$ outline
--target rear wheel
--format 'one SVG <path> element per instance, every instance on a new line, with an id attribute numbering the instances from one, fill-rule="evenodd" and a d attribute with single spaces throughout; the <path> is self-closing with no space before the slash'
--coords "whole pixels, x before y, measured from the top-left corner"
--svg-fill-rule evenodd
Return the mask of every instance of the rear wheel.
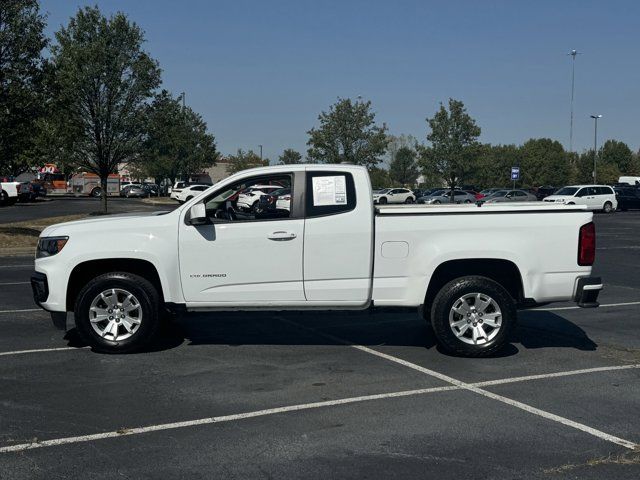
<path id="1" fill-rule="evenodd" d="M 123 353 L 139 350 L 150 342 L 157 332 L 159 323 L 159 296 L 155 287 L 145 278 L 125 272 L 112 272 L 95 277 L 81 290 L 77 297 L 74 310 L 76 326 L 81 337 L 96 350 L 114 353 Z"/>
<path id="2" fill-rule="evenodd" d="M 604 203 L 603 209 L 604 213 L 612 213 L 613 211 L 613 207 L 611 202 L 608 201 Z"/>
<path id="3" fill-rule="evenodd" d="M 99 187 L 95 187 L 91 192 L 91 196 L 94 197 L 100 197 L 102 194 L 102 189 Z"/>
<path id="4" fill-rule="evenodd" d="M 434 299 L 431 315 L 433 328 L 437 338 L 443 348 L 454 354 L 467 357 L 483 357 L 492 355 L 502 348 L 508 340 L 510 332 L 516 320 L 516 311 L 515 302 L 505 288 L 491 279 L 480 276 L 468 276 L 455 279 L 443 286 Z"/>
<path id="5" fill-rule="evenodd" d="M 410 204 L 414 203 L 414 199 L 412 197 L 408 197 L 405 201 L 406 204 Z"/>
<path id="6" fill-rule="evenodd" d="M 1 193 L 0 191 L 0 205 L 7 205 L 9 202 L 8 195 L 6 192 L 2 191 Z"/>

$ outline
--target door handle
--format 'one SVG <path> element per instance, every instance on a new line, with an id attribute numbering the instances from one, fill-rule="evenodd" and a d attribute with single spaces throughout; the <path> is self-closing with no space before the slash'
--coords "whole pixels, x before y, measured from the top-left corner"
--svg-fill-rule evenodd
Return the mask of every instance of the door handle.
<path id="1" fill-rule="evenodd" d="M 272 233 L 266 237 L 271 240 L 278 241 L 285 241 L 292 240 L 296 238 L 296 234 L 291 232 L 281 231 L 277 231 Z"/>

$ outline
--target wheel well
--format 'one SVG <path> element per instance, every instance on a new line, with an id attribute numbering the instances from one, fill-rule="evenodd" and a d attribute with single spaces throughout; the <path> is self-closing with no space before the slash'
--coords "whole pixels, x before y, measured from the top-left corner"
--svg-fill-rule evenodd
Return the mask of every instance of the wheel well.
<path id="1" fill-rule="evenodd" d="M 524 299 L 522 280 L 521 275 L 516 265 L 511 261 L 500 259 L 465 259 L 463 260 L 454 260 L 445 262 L 439 265 L 434 272 L 430 280 L 425 297 L 424 308 L 424 312 L 429 312 L 433 301 L 436 295 L 445 284 L 452 280 L 463 276 L 478 275 L 487 277 L 497 282 L 505 288 L 516 302 L 521 303 Z"/>
<path id="2" fill-rule="evenodd" d="M 91 280 L 100 275 L 111 272 L 125 272 L 138 275 L 150 281 L 156 288 L 162 302 L 164 302 L 162 287 L 157 270 L 151 262 L 145 260 L 124 258 L 119 258 L 115 259 L 108 259 L 94 260 L 81 263 L 76 266 L 71 273 L 67 287 L 66 304 L 67 311 L 73 311 L 76 298 L 81 289 Z"/>

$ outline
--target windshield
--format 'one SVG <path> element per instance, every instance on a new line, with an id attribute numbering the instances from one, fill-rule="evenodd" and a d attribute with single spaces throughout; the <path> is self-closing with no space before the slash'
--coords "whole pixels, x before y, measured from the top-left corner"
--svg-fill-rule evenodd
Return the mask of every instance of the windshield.
<path id="1" fill-rule="evenodd" d="M 490 197 L 504 197 L 508 192 L 509 191 L 503 190 L 499 190 L 490 195 Z"/>
<path id="2" fill-rule="evenodd" d="M 578 190 L 578 188 L 574 187 L 564 187 L 553 194 L 556 195 L 560 195 L 573 196 Z"/>
<path id="3" fill-rule="evenodd" d="M 382 189 L 377 191 L 376 193 L 380 194 L 384 194 L 389 192 L 392 189 L 388 188 L 386 189 Z"/>

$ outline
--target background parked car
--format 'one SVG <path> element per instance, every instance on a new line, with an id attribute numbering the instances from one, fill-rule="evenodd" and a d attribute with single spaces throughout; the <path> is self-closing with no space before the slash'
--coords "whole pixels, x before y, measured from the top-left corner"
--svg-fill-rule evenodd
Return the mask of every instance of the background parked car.
<path id="1" fill-rule="evenodd" d="M 390 203 L 394 204 L 407 203 L 413 203 L 416 201 L 416 197 L 411 190 L 404 188 L 387 188 L 373 194 L 373 203 L 385 204 Z"/>
<path id="2" fill-rule="evenodd" d="M 177 200 L 177 195 L 181 192 L 183 188 L 188 187 L 189 183 L 185 181 L 178 181 L 174 183 L 175 184 L 171 187 L 170 194 L 170 198 Z"/>
<path id="3" fill-rule="evenodd" d="M 530 193 L 523 190 L 500 190 L 483 199 L 487 203 L 515 202 L 527 202 L 525 201 L 533 202 L 537 201 L 536 196 Z"/>
<path id="4" fill-rule="evenodd" d="M 133 198 L 145 198 L 149 196 L 148 192 L 142 185 L 138 184 L 129 184 L 122 188 L 120 192 L 120 197 Z"/>
<path id="5" fill-rule="evenodd" d="M 148 192 L 149 196 L 160 196 L 160 190 L 158 185 L 154 183 L 148 183 L 146 182 L 142 184 L 142 187 Z"/>
<path id="6" fill-rule="evenodd" d="M 502 188 L 490 188 L 482 190 L 479 193 L 483 195 L 485 197 L 487 197 L 498 191 L 503 190 L 505 190 Z"/>
<path id="7" fill-rule="evenodd" d="M 291 187 L 277 189 L 268 194 L 262 195 L 259 200 L 258 209 L 267 212 L 274 212 L 281 210 L 290 211 L 291 193 Z"/>
<path id="8" fill-rule="evenodd" d="M 575 185 L 563 187 L 552 195 L 545 198 L 544 202 L 553 202 L 564 203 L 570 205 L 586 205 L 589 210 L 601 210 L 606 213 L 610 213 L 616 210 L 618 202 L 614 191 L 612 187 L 604 185 Z"/>
<path id="9" fill-rule="evenodd" d="M 529 192 L 533 194 L 534 194 L 539 201 L 540 201 L 549 196 L 555 193 L 558 189 L 557 187 L 549 186 L 541 186 L 531 190 L 533 191 Z"/>
<path id="10" fill-rule="evenodd" d="M 618 203 L 618 208 L 623 211 L 630 209 L 640 209 L 640 188 L 629 186 L 623 187 L 615 187 L 614 189 Z"/>
<path id="11" fill-rule="evenodd" d="M 255 185 L 245 189 L 238 195 L 237 206 L 241 209 L 248 211 L 254 211 L 258 205 L 261 197 L 263 195 L 269 194 L 284 187 L 281 185 Z"/>
<path id="12" fill-rule="evenodd" d="M 38 182 L 31 182 L 32 189 L 34 197 L 34 199 L 38 197 L 44 197 L 48 194 L 47 193 L 46 187 L 42 183 Z"/>
<path id="13" fill-rule="evenodd" d="M 194 185 L 190 185 L 182 189 L 175 199 L 179 202 L 183 203 L 190 200 L 201 192 L 209 188 L 211 185 L 201 184 L 196 184 Z"/>
<path id="14" fill-rule="evenodd" d="M 435 192 L 431 195 L 426 197 L 421 197 L 418 201 L 418 203 L 425 204 L 439 204 L 454 203 L 459 204 L 464 203 L 468 204 L 476 202 L 476 196 L 462 190 L 454 190 L 453 201 L 451 203 L 451 190 L 440 190 Z"/>

